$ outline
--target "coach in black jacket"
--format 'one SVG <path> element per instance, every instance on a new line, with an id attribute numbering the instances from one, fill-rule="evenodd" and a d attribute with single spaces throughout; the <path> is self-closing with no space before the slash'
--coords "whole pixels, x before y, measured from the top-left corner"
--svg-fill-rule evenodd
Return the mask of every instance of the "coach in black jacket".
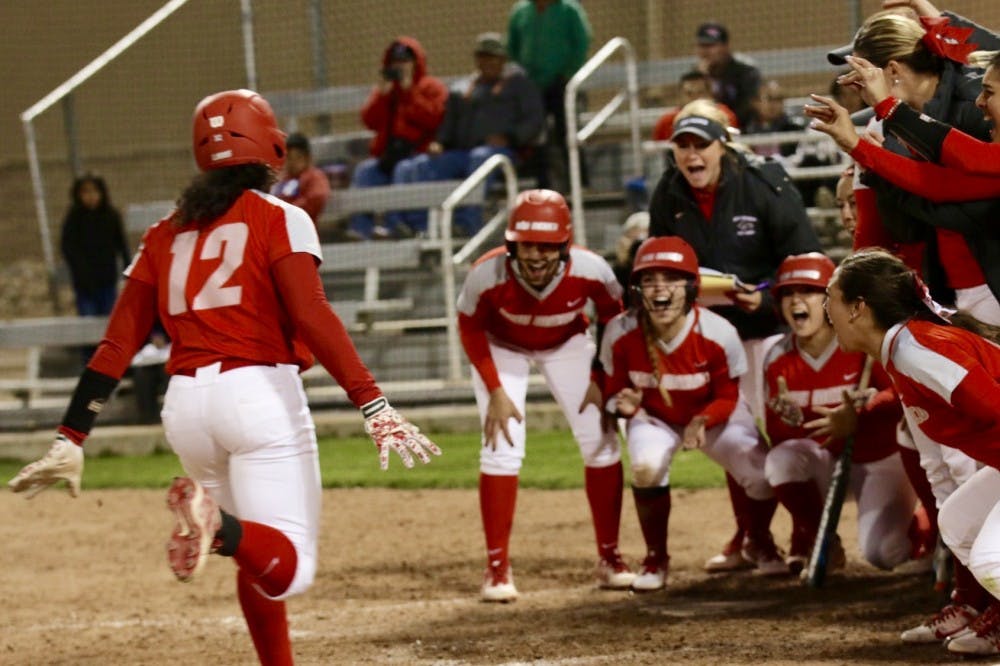
<path id="1" fill-rule="evenodd" d="M 676 235 L 685 239 L 696 251 L 700 266 L 735 275 L 746 283 L 755 284 L 771 279 L 782 260 L 789 255 L 821 250 L 820 243 L 810 222 L 800 195 L 780 164 L 738 152 L 725 144 L 727 133 L 720 123 L 705 117 L 690 116 L 677 121 L 672 139 L 679 146 L 653 193 L 650 206 L 650 236 Z M 780 320 L 768 291 L 763 289 L 760 304 L 751 311 L 734 305 L 711 308 L 735 325 L 744 340 L 766 337 L 778 331 Z M 702 153 L 690 160 L 697 165 L 690 169 L 683 161 L 689 149 Z M 715 175 L 711 182 L 696 182 L 702 174 Z M 719 168 L 712 168 L 715 154 Z"/>

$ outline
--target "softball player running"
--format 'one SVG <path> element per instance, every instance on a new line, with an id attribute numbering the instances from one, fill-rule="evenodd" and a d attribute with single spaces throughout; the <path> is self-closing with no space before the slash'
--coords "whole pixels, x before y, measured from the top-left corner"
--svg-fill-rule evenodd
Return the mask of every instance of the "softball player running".
<path id="1" fill-rule="evenodd" d="M 852 396 L 865 362 L 863 353 L 840 351 L 835 334 L 823 311 L 824 290 L 836 267 L 830 259 L 818 252 L 787 257 L 779 267 L 773 293 L 790 331 L 768 354 L 764 366 L 767 401 L 766 422 L 772 445 L 765 466 L 766 476 L 781 504 L 788 510 L 793 522 L 790 551 L 786 561 L 793 573 L 799 573 L 807 563 L 820 523 L 826 491 L 835 462 L 848 436 L 855 436 L 849 485 L 858 505 L 859 546 L 865 559 L 876 567 L 889 570 L 908 560 L 914 553 L 923 553 L 922 534 L 909 535 L 916 498 L 896 450 L 896 426 L 902 413 L 890 380 L 880 365 L 873 366 L 870 395 Z M 842 546 L 831 557 L 832 566 L 844 565 Z M 864 405 L 856 411 L 855 400 Z"/>
<path id="2" fill-rule="evenodd" d="M 623 485 L 619 446 L 613 427 L 603 428 L 599 387 L 591 380 L 595 349 L 583 308 L 592 300 L 600 326 L 622 310 L 620 286 L 610 265 L 601 257 L 583 248 L 573 247 L 570 210 L 561 194 L 548 190 L 528 190 L 518 196 L 505 233 L 506 245 L 485 254 L 469 272 L 458 300 L 459 326 L 463 346 L 473 367 L 473 384 L 484 432 L 480 461 L 480 503 L 487 548 L 487 568 L 480 596 L 486 601 L 507 602 L 517 598 L 508 553 L 520 468 L 525 455 L 524 411 L 530 366 L 538 368 L 563 411 L 581 451 L 585 467 L 585 486 L 594 526 L 598 552 L 597 578 L 602 587 L 627 590 L 634 577 L 617 552 Z"/>
<path id="3" fill-rule="evenodd" d="M 83 464 L 82 445 L 101 409 L 158 317 L 173 343 L 167 370 L 171 376 L 162 414 L 166 436 L 189 477 L 175 479 L 166 498 L 178 521 L 167 544 L 168 563 L 179 581 L 190 581 L 203 568 L 210 553 L 233 557 L 237 566 L 237 592 L 261 664 L 292 664 L 284 598 L 306 591 L 315 576 L 321 490 L 314 426 L 298 372 L 312 364 L 312 351 L 364 414 L 366 430 L 375 442 L 383 469 L 387 468 L 389 447 L 395 449 L 408 467 L 441 452 L 387 402 L 326 299 L 316 266 L 322 258 L 315 228 L 306 212 L 265 193 L 285 159 L 285 142 L 269 104 L 252 90 L 233 90 L 209 96 L 196 106 L 193 122 L 194 153 L 201 172 L 182 193 L 176 211 L 147 230 L 101 344 L 81 376 L 52 447 L 44 458 L 25 467 L 9 484 L 30 498 L 62 478 L 68 480 L 72 496 L 78 494 Z"/>
<path id="4" fill-rule="evenodd" d="M 699 448 L 725 468 L 753 500 L 764 500 L 774 496 L 764 474 L 765 451 L 747 404 L 739 389 L 740 376 L 747 371 L 747 359 L 737 332 L 727 320 L 694 302 L 699 288 L 699 267 L 694 251 L 682 238 L 670 236 L 648 239 L 639 247 L 631 275 L 631 287 L 635 292 L 636 307 L 614 318 L 605 331 L 600 358 L 608 377 L 605 393 L 607 411 L 628 420 L 627 437 L 632 475 L 633 495 L 647 550 L 642 569 L 631 585 L 636 591 L 652 591 L 664 588 L 668 571 L 667 528 L 671 506 L 669 475 L 672 459 L 679 448 Z M 766 521 L 750 525 L 751 535 L 758 544 L 770 544 L 770 552 L 757 561 L 761 574 L 783 574 L 789 571 L 775 550 L 769 531 L 769 515 Z"/>
<path id="5" fill-rule="evenodd" d="M 847 258 L 837 269 L 827 289 L 827 311 L 843 350 L 864 352 L 880 360 L 897 390 L 910 431 L 921 452 L 953 446 L 986 465 L 940 499 L 939 526 L 942 540 L 992 597 L 994 604 L 977 618 L 977 608 L 953 602 L 938 628 L 950 630 L 949 651 L 970 654 L 995 654 L 1000 652 L 1000 609 L 994 601 L 1000 594 L 998 556 L 1000 549 L 1000 380 L 1000 329 L 982 324 L 968 315 L 953 315 L 932 301 L 923 282 L 897 258 L 881 250 L 863 251 Z M 923 457 L 922 462 L 937 494 L 940 480 L 946 476 L 946 462 Z"/>

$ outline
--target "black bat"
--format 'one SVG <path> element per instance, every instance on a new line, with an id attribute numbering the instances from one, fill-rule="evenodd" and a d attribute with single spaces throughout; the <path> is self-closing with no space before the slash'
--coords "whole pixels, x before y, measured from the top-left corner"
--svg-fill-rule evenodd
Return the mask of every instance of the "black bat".
<path id="1" fill-rule="evenodd" d="M 809 586 L 817 588 L 822 586 L 825 580 L 828 564 L 830 546 L 837 538 L 837 529 L 850 475 L 854 436 L 852 435 L 846 439 L 844 447 L 836 462 L 826 497 L 820 524 L 804 577 Z M 865 360 L 857 388 L 858 392 L 864 392 L 868 387 L 874 358 L 868 356 Z"/>

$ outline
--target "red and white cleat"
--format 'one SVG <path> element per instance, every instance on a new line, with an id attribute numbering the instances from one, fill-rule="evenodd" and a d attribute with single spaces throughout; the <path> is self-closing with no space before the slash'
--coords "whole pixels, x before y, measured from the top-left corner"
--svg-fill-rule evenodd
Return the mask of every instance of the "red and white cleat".
<path id="1" fill-rule="evenodd" d="M 597 565 L 596 572 L 598 584 L 601 589 L 622 590 L 628 590 L 636 576 L 616 551 L 612 556 L 600 559 Z"/>
<path id="2" fill-rule="evenodd" d="M 503 569 L 488 567 L 485 573 L 481 593 L 481 600 L 485 602 L 504 603 L 515 601 L 518 596 L 518 592 L 514 584 L 510 565 Z"/>
<path id="3" fill-rule="evenodd" d="M 167 493 L 167 506 L 175 515 L 176 525 L 166 545 L 169 566 L 179 581 L 188 582 L 202 570 L 212 549 L 213 540 L 221 525 L 221 515 L 217 504 L 205 491 L 203 487 L 190 478 L 176 476 Z"/>
<path id="4" fill-rule="evenodd" d="M 902 632 L 901 639 L 904 643 L 915 644 L 935 643 L 940 642 L 966 629 L 979 614 L 972 606 L 953 604 L 948 604 L 936 614 L 922 624 Z"/>

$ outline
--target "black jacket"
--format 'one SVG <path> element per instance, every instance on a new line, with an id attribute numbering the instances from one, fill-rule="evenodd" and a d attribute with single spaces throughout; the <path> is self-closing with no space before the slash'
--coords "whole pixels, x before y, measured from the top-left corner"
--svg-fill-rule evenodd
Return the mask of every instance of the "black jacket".
<path id="1" fill-rule="evenodd" d="M 780 263 L 789 255 L 822 250 L 798 192 L 785 171 L 777 162 L 728 151 L 722 162 L 722 170 L 711 220 L 705 220 L 685 179 L 674 163 L 670 161 L 652 196 L 650 207 L 650 236 L 677 235 L 691 244 L 697 254 L 700 266 L 734 274 L 746 283 L 756 283 L 773 278 Z M 743 339 L 762 338 L 779 331 L 780 320 L 769 291 L 765 291 L 762 306 L 750 314 L 734 306 L 712 307 L 716 312 L 734 324 Z"/>
<path id="2" fill-rule="evenodd" d="M 93 211 L 75 208 L 65 215 L 61 238 L 61 250 L 69 268 L 73 285 L 78 292 L 91 293 L 99 289 L 115 285 L 130 259 L 121 216 L 114 208 L 104 208 Z M 122 264 L 117 263 L 120 256 Z"/>

